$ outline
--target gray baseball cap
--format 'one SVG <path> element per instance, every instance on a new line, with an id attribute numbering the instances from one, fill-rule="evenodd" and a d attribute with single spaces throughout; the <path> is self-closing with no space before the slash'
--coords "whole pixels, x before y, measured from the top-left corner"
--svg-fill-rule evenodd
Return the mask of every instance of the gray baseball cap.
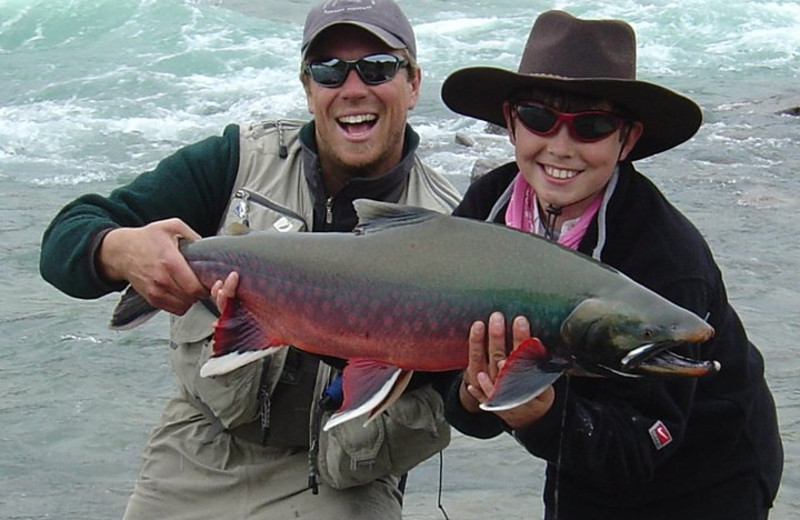
<path id="1" fill-rule="evenodd" d="M 307 52 L 316 38 L 325 30 L 335 25 L 348 24 L 362 28 L 374 35 L 393 49 L 407 49 L 410 55 L 416 59 L 416 43 L 414 33 L 409 21 L 398 5 L 392 0 L 326 0 L 313 8 L 306 17 L 301 48 L 302 57 L 305 58 Z"/>

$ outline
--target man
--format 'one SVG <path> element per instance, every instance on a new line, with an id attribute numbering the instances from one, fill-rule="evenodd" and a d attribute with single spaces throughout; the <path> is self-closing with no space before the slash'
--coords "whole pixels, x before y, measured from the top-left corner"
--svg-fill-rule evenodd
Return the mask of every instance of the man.
<path id="1" fill-rule="evenodd" d="M 700 109 L 693 101 L 661 86 L 636 80 L 636 46 L 633 28 L 619 20 L 582 20 L 560 11 L 548 11 L 535 20 L 517 72 L 488 67 L 465 68 L 449 76 L 441 88 L 444 101 L 454 111 L 507 127 L 517 159 L 488 173 L 472 185 L 454 214 L 501 223 L 543 236 L 616 267 L 631 278 L 706 319 L 715 329 L 715 337 L 703 345 L 678 349 L 686 357 L 719 360 L 721 372 L 699 379 L 562 377 L 538 397 L 508 410 L 487 413 L 478 407 L 493 390 L 500 363 L 506 358 L 506 338 L 515 347 L 531 335 L 531 324 L 525 317 L 515 317 L 507 331 L 504 316 L 495 312 L 487 323 L 475 322 L 470 334 L 469 367 L 455 377 L 447 399 L 446 414 L 452 425 L 466 434 L 486 439 L 507 431 L 533 455 L 548 461 L 545 500 L 545 519 L 640 519 L 753 520 L 766 518 L 778 489 L 782 468 L 782 451 L 773 399 L 764 378 L 763 361 L 728 301 L 721 274 L 705 241 L 697 230 L 631 162 L 660 153 L 690 139 L 701 123 Z"/>
<path id="2" fill-rule="evenodd" d="M 125 520 L 226 518 L 385 519 L 401 517 L 402 475 L 416 464 L 448 445 L 449 433 L 440 396 L 425 383 L 408 392 L 369 429 L 354 421 L 323 433 L 320 398 L 333 377 L 331 367 L 288 346 L 264 363 L 255 363 L 218 378 L 200 378 L 198 369 L 208 357 L 214 315 L 199 301 L 209 296 L 176 248 L 179 237 L 194 239 L 219 233 L 232 221 L 273 232 L 350 231 L 357 221 L 351 202 L 360 197 L 407 203 L 449 213 L 458 202 L 458 193 L 444 178 L 423 165 L 415 153 L 419 138 L 405 121 L 419 94 L 421 75 L 416 59 L 416 40 L 408 20 L 392 0 L 327 1 L 309 11 L 303 32 L 301 77 L 313 121 L 305 123 L 283 120 L 228 126 L 221 137 L 212 137 L 184 148 L 160 162 L 156 168 L 106 196 L 84 195 L 61 210 L 44 234 L 40 270 L 47 281 L 76 298 L 94 298 L 132 286 L 153 305 L 175 314 L 171 321 L 170 358 L 180 388 L 148 440 L 138 481 L 125 513 Z"/>

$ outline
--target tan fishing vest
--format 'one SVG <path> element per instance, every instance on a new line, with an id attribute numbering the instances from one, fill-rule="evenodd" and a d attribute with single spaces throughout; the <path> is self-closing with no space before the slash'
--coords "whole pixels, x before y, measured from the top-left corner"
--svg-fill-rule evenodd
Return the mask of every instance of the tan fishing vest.
<path id="1" fill-rule="evenodd" d="M 256 122 L 240 129 L 240 163 L 227 212 L 219 228 L 221 233 L 230 222 L 244 222 L 254 229 L 282 232 L 307 231 L 313 220 L 313 203 L 303 170 L 299 129 L 305 122 L 290 120 Z M 183 317 L 173 317 L 171 321 L 171 363 L 184 393 L 202 401 L 228 429 L 253 421 L 258 416 L 259 406 L 257 392 L 262 376 L 262 363 L 253 363 L 225 375 L 212 378 L 201 378 L 198 371 L 210 354 L 210 338 L 215 317 L 201 304 L 195 304 Z M 461 196 L 444 177 L 428 168 L 416 157 L 400 202 L 448 213 L 454 208 Z M 266 376 L 266 389 L 273 390 L 283 369 L 286 353 L 286 349 L 272 357 Z M 331 368 L 321 362 L 314 396 L 319 396 L 328 380 Z"/>

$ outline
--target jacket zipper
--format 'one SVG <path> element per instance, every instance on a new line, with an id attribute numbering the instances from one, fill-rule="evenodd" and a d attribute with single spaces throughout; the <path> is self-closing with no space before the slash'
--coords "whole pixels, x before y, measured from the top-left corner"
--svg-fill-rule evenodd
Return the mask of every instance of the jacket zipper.
<path id="1" fill-rule="evenodd" d="M 329 227 L 333 222 L 333 210 L 332 212 L 333 198 L 331 197 L 327 197 L 325 205 L 326 212 L 325 221 Z"/>

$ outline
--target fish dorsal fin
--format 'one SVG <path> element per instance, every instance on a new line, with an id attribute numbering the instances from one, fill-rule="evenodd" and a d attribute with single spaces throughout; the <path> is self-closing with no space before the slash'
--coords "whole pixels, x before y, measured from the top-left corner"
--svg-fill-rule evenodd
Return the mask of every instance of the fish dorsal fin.
<path id="1" fill-rule="evenodd" d="M 377 232 L 396 227 L 421 223 L 443 215 L 435 211 L 412 206 L 376 201 L 368 199 L 358 199 L 352 202 L 359 218 L 355 231 L 358 235 Z"/>

